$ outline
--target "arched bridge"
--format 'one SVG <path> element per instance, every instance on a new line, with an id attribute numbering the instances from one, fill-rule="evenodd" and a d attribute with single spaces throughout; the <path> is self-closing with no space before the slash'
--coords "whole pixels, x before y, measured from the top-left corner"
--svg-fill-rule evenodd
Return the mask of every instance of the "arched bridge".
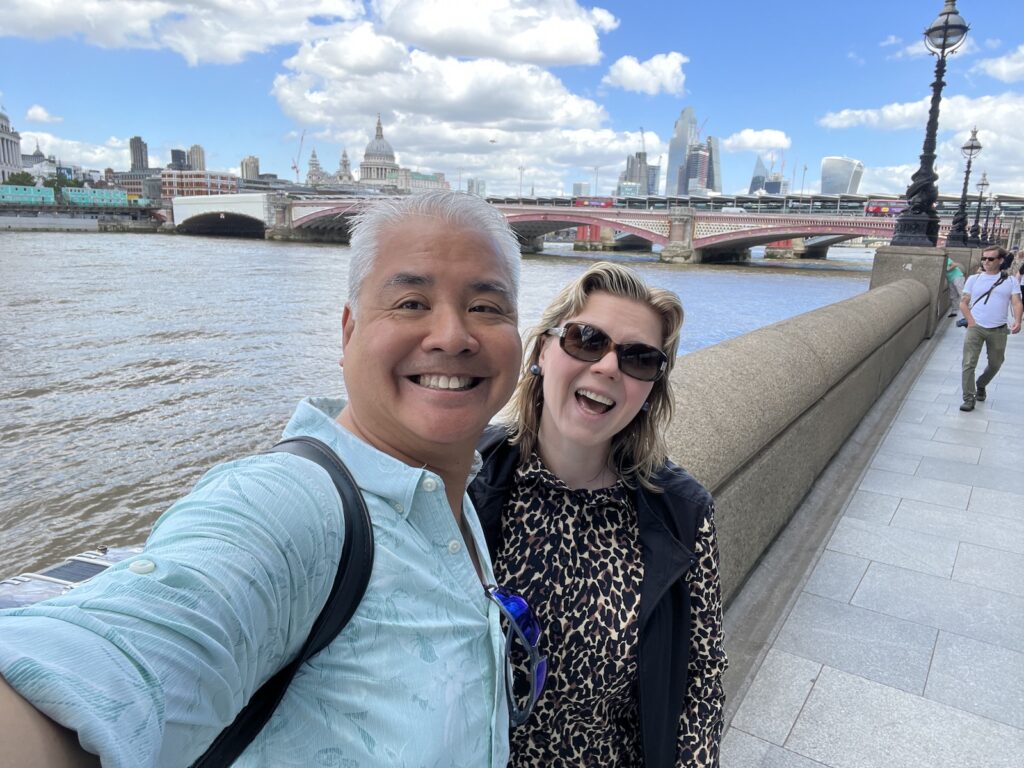
<path id="1" fill-rule="evenodd" d="M 808 257 L 824 257 L 829 244 L 858 237 L 888 240 L 894 232 L 895 219 L 883 216 L 764 213 L 727 213 L 680 208 L 645 210 L 602 207 L 496 204 L 518 235 L 526 251 L 536 246 L 545 234 L 574 227 L 593 240 L 604 239 L 613 246 L 615 233 L 634 242 L 641 240 L 663 247 L 663 255 L 694 261 L 730 261 L 748 259 L 749 247 L 787 240 L 797 240 L 796 253 Z M 270 238 L 347 241 L 350 218 L 376 197 L 342 197 L 293 199 L 270 193 L 228 195 L 175 198 L 173 203 L 176 226 L 183 232 L 209 234 L 245 234 Z M 950 222 L 943 219 L 940 226 L 940 243 L 945 238 Z"/>

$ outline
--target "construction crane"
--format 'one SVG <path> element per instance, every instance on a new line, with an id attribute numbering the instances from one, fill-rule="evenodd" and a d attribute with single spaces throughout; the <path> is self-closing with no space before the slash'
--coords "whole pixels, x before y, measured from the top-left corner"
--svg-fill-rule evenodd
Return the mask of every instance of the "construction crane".
<path id="1" fill-rule="evenodd" d="M 299 163 L 301 161 L 301 157 L 305 132 L 304 128 L 300 137 L 300 141 L 297 156 L 293 159 L 291 167 L 295 174 L 295 179 L 296 183 L 299 183 L 300 170 Z"/>
<path id="2" fill-rule="evenodd" d="M 703 135 L 706 124 L 709 118 L 705 118 L 704 120 L 696 131 L 694 138 L 694 143 L 699 144 L 701 135 Z"/>
<path id="3" fill-rule="evenodd" d="M 646 151 L 645 134 L 643 126 L 640 126 L 641 137 L 641 150 L 646 157 Z"/>

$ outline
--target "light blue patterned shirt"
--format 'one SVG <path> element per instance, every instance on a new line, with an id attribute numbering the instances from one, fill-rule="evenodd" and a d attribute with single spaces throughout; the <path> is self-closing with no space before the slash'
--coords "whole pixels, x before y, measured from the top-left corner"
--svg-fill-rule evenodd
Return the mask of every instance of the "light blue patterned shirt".
<path id="1" fill-rule="evenodd" d="M 216 467 L 157 521 L 144 551 L 67 594 L 43 603 L 0 613 L 0 673 L 18 692 L 55 720 L 77 732 L 85 749 L 101 755 L 104 766 L 183 766 L 197 758 L 257 688 L 299 650 L 323 604 L 336 574 L 344 524 L 337 492 L 324 470 L 293 455 L 276 453 L 250 457 Z M 345 631 L 299 670 L 275 715 L 235 765 L 292 766 L 471 768 L 504 766 L 508 758 L 508 718 L 503 679 L 503 643 L 497 607 L 486 597 L 448 503 L 441 478 L 426 469 L 409 467 L 361 441 L 335 422 L 343 401 L 309 398 L 298 405 L 284 436 L 309 435 L 328 443 L 346 462 L 366 500 L 374 526 L 375 560 L 367 592 Z M 479 521 L 466 495 L 462 500 L 487 581 L 494 580 Z"/>

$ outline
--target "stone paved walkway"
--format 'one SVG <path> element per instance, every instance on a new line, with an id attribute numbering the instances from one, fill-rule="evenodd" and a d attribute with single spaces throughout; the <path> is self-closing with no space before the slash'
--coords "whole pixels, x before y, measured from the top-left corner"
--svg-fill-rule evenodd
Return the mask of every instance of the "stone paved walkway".
<path id="1" fill-rule="evenodd" d="M 735 712 L 722 746 L 721 768 L 1024 768 L 1024 334 L 1010 337 L 1005 365 L 973 413 L 960 413 L 960 349 L 964 333 L 947 320 L 926 365 L 908 393 L 778 631 Z"/>

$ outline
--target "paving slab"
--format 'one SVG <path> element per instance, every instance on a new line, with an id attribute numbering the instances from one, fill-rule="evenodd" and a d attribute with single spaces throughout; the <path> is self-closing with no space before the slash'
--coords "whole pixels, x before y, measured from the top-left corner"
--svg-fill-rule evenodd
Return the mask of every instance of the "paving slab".
<path id="1" fill-rule="evenodd" d="M 787 749 L 835 768 L 1020 768 L 1024 763 L 1024 731 L 962 710 L 825 666 L 822 670 L 786 743 Z"/>
<path id="2" fill-rule="evenodd" d="M 877 469 L 885 470 L 910 475 L 914 475 L 920 463 L 920 458 L 892 453 L 887 453 L 879 451 L 872 460 L 870 466 Z"/>
<path id="3" fill-rule="evenodd" d="M 954 566 L 953 580 L 1024 597 L 1024 554 L 1020 554 L 987 547 L 964 543 L 960 545 L 956 562 Z"/>
<path id="4" fill-rule="evenodd" d="M 937 634 L 936 629 L 805 593 L 799 598 L 773 645 L 775 649 L 914 693 L 923 693 Z"/>
<path id="5" fill-rule="evenodd" d="M 1004 723 L 1024 731 L 1024 654 L 951 633 L 940 632 L 925 691 L 925 697 Z"/>
<path id="6" fill-rule="evenodd" d="M 827 546 L 829 550 L 936 575 L 947 577 L 951 575 L 957 552 L 957 542 L 940 536 L 924 535 L 918 531 L 904 529 L 845 516 L 839 522 Z"/>
<path id="7" fill-rule="evenodd" d="M 1013 650 L 1024 651 L 1024 598 L 911 570 L 873 562 L 868 568 L 850 604 L 939 629 L 960 634 Z"/>
<path id="8" fill-rule="evenodd" d="M 1003 466 L 982 465 L 953 460 L 926 457 L 921 460 L 916 476 L 922 479 L 928 478 L 956 484 L 1013 492 L 1018 491 L 1021 485 L 1021 477 L 1014 470 L 1012 459 L 1008 456 Z M 920 498 L 921 501 L 931 501 L 931 499 Z"/>
<path id="9" fill-rule="evenodd" d="M 783 745 L 821 668 L 821 664 L 773 648 L 767 654 L 757 674 L 732 722 L 734 726 L 747 733 L 772 744 Z"/>
<path id="10" fill-rule="evenodd" d="M 892 527 L 907 530 L 906 536 L 913 537 L 912 531 L 958 542 L 967 542 L 1010 552 L 1024 553 L 1024 519 L 1017 520 L 994 516 L 976 511 L 962 511 L 910 500 L 902 500 L 890 523 Z M 877 556 L 875 560 L 885 561 Z"/>
<path id="11" fill-rule="evenodd" d="M 858 490 L 852 497 L 844 512 L 845 516 L 881 523 L 888 523 L 894 514 L 900 502 L 900 498 L 892 495 L 880 494 L 862 490 Z"/>
<path id="12" fill-rule="evenodd" d="M 804 587 L 804 592 L 848 604 L 855 592 L 870 562 L 868 559 L 825 549 Z M 965 573 L 970 573 L 969 566 L 965 566 Z M 963 581 L 970 581 L 966 577 Z"/>
<path id="13" fill-rule="evenodd" d="M 963 509 L 967 507 L 972 487 L 969 483 L 958 483 L 918 476 L 910 477 L 897 473 L 874 469 L 868 469 L 858 489 L 904 498 L 908 498 Z"/>
<path id="14" fill-rule="evenodd" d="M 823 768 L 823 764 L 806 758 L 745 733 L 737 729 L 730 729 L 723 741 L 720 757 L 721 768 Z"/>
<path id="15" fill-rule="evenodd" d="M 970 502 L 967 510 L 980 512 L 994 516 L 1015 519 L 1024 519 L 1024 494 L 1017 492 L 1010 492 L 977 487 L 972 490 Z"/>

